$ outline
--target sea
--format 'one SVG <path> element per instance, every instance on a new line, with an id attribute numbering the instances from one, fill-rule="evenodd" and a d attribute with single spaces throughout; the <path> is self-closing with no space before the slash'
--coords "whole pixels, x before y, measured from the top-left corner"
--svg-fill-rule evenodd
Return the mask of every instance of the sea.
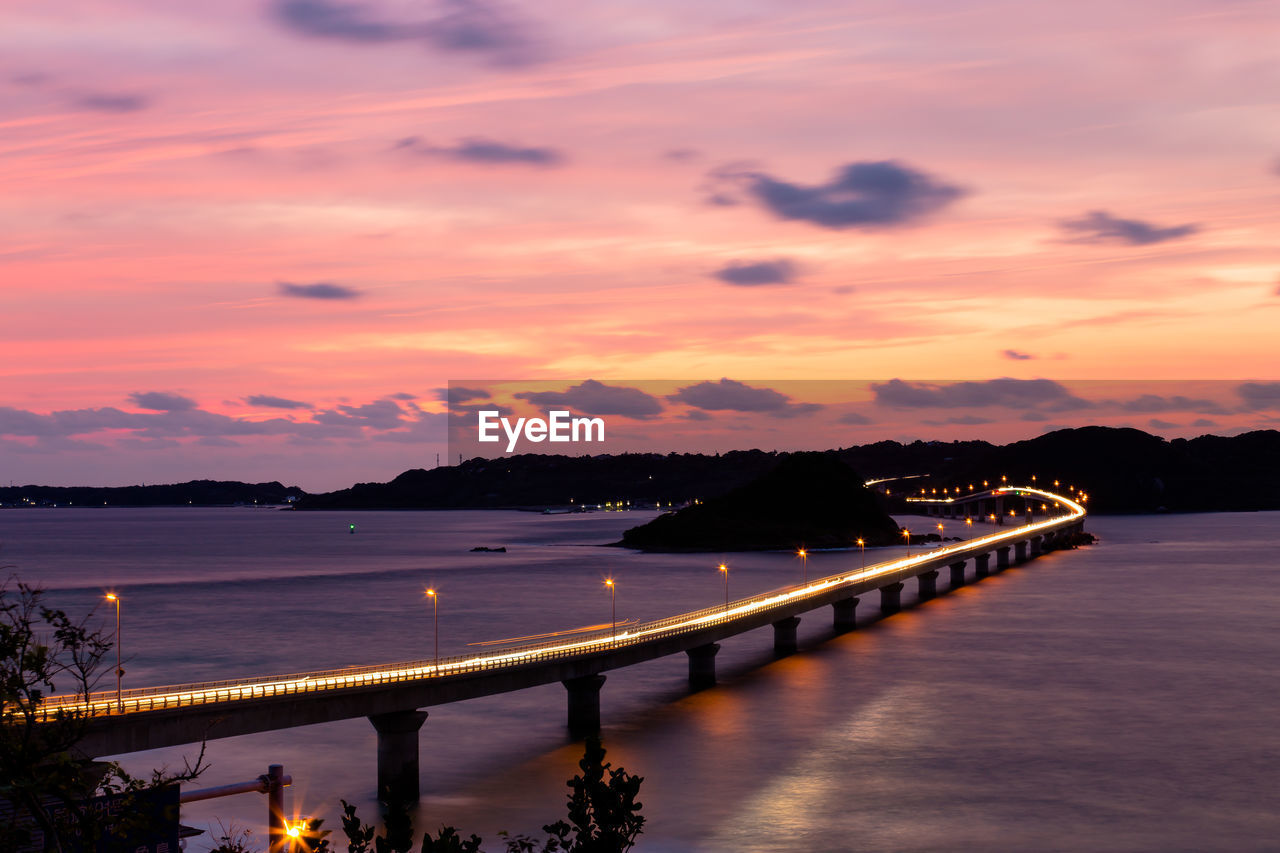
<path id="1" fill-rule="evenodd" d="M 1280 513 L 1089 517 L 1097 545 L 1051 554 L 881 619 L 875 595 L 863 597 L 856 631 L 833 636 L 829 608 L 802 617 L 797 654 L 775 659 L 768 627 L 722 642 L 716 687 L 690 693 L 684 654 L 609 672 L 600 698 L 607 760 L 643 778 L 641 851 L 1280 851 Z M 897 555 L 902 548 L 811 552 L 806 563 L 790 553 L 643 554 L 608 546 L 652 512 L 549 515 L 508 511 L 294 512 L 268 508 L 0 509 L 0 563 L 7 573 L 47 590 L 47 603 L 115 630 L 108 590 L 119 595 L 126 688 L 431 658 L 437 618 L 441 656 L 477 650 L 472 644 L 609 623 L 612 613 L 606 578 L 615 578 L 617 619 L 650 619 L 722 603 L 726 562 L 730 597 L 743 596 Z M 541 825 L 560 819 L 582 746 L 565 732 L 565 690 L 557 684 L 432 708 L 420 736 L 422 798 L 414 817 L 419 831 L 450 825 L 485 838 L 487 850 L 504 850 L 498 831 L 541 835 Z M 208 742 L 200 788 L 247 781 L 280 763 L 292 777 L 288 810 L 323 819 L 340 839 L 340 799 L 375 823 L 376 737 L 367 719 L 356 719 Z M 186 805 L 182 823 L 208 830 L 186 847 L 196 853 L 230 830 L 265 848 L 266 797 L 251 793 Z M 113 757 L 133 773 L 180 767 L 198 751 L 192 745 Z M 905 526 L 932 531 L 938 520 L 902 517 Z M 436 614 L 425 588 L 440 592 Z M 109 665 L 101 688 L 115 688 Z"/>

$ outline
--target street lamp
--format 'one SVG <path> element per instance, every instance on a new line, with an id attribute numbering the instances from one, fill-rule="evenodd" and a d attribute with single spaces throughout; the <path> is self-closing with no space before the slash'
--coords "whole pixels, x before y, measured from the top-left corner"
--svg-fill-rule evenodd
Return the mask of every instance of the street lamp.
<path id="1" fill-rule="evenodd" d="M 973 521 L 972 517 L 966 517 L 965 522 L 967 527 L 972 527 L 973 523 Z"/>
<path id="2" fill-rule="evenodd" d="M 856 544 L 859 546 L 862 560 L 862 567 L 865 571 L 866 566 L 865 559 L 865 540 L 862 538 L 857 538 Z"/>
<path id="3" fill-rule="evenodd" d="M 616 586 L 613 578 L 607 578 L 604 582 L 609 589 L 611 600 L 612 641 L 616 643 Z"/>
<path id="4" fill-rule="evenodd" d="M 798 550 L 797 554 L 800 558 L 802 562 L 802 575 L 804 583 L 807 585 L 807 550 L 803 548 Z"/>
<path id="5" fill-rule="evenodd" d="M 114 602 L 116 614 L 115 643 L 117 654 L 117 665 L 116 669 L 117 683 L 117 712 L 122 714 L 122 679 L 124 672 L 122 664 L 121 617 L 121 599 L 116 593 L 107 593 L 105 597 L 110 601 Z"/>
<path id="6" fill-rule="evenodd" d="M 906 556 L 909 557 L 910 553 L 910 533 L 909 529 L 903 528 L 902 533 L 906 540 Z"/>
<path id="7" fill-rule="evenodd" d="M 432 588 L 425 590 L 425 595 L 432 600 L 433 608 L 434 651 L 434 666 L 437 676 L 439 673 L 439 640 L 438 609 L 439 593 Z"/>
<path id="8" fill-rule="evenodd" d="M 724 575 L 725 601 L 725 610 L 727 613 L 729 600 L 728 584 L 729 578 L 729 569 L 726 564 L 722 563 L 718 566 L 718 570 Z"/>

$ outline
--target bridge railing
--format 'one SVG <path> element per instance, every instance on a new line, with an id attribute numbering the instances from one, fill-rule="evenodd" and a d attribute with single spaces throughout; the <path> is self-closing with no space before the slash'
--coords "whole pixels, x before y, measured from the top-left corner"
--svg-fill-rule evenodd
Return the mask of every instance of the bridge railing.
<path id="1" fill-rule="evenodd" d="M 66 711 L 93 716 L 136 712 L 250 699 L 256 699 L 447 677 L 518 666 L 522 664 L 586 656 L 603 651 L 703 631 L 712 626 L 730 626 L 738 620 L 748 621 L 767 610 L 813 598 L 826 598 L 842 588 L 854 588 L 876 578 L 888 580 L 905 572 L 917 571 L 924 565 L 978 552 L 1074 522 L 1085 514 L 1082 506 L 1056 495 L 1019 486 L 1017 492 L 1031 491 L 1066 502 L 1068 514 L 922 552 L 916 556 L 883 561 L 866 567 L 764 592 L 727 603 L 629 626 L 619 633 L 606 629 L 562 639 L 507 647 L 484 653 L 305 672 L 123 690 L 94 692 L 87 696 L 51 696 L 41 705 L 45 719 Z"/>

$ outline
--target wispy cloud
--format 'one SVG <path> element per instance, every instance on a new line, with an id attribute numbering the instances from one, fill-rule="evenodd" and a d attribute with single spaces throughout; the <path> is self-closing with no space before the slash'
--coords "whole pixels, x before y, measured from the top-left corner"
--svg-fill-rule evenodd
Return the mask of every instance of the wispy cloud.
<path id="1" fill-rule="evenodd" d="M 663 412 L 663 405 L 659 399 L 634 387 L 612 386 L 593 380 L 587 380 L 562 392 L 520 392 L 513 395 L 516 399 L 522 399 L 540 407 L 563 406 L 587 415 L 617 415 L 639 419 L 649 418 Z"/>
<path id="2" fill-rule="evenodd" d="M 1035 358 L 1033 355 L 1012 349 L 1006 349 L 1002 351 L 1002 356 L 1007 359 L 1019 361 L 1027 360 L 1031 360 Z"/>
<path id="3" fill-rule="evenodd" d="M 1075 242 L 1096 243 L 1112 243 L 1130 245 L 1146 245 L 1175 240 L 1195 234 L 1201 229 L 1198 224 L 1185 224 L 1173 226 L 1157 226 L 1141 220 L 1116 217 L 1104 210 L 1092 210 L 1081 218 L 1060 221 L 1060 227 L 1070 235 Z"/>
<path id="4" fill-rule="evenodd" d="M 359 291 L 349 287 L 330 283 L 299 284 L 287 282 L 280 282 L 277 289 L 282 295 L 300 298 L 323 300 L 345 300 L 356 299 L 361 295 Z"/>
<path id="5" fill-rule="evenodd" d="M 714 277 L 729 284 L 740 286 L 754 286 L 791 283 L 796 273 L 795 264 L 786 258 L 769 261 L 758 261 L 754 262 L 742 261 L 733 262 L 713 272 Z"/>
<path id="6" fill-rule="evenodd" d="M 251 395 L 244 400 L 251 406 L 292 410 L 313 408 L 311 404 L 303 402 L 270 395 Z"/>
<path id="7" fill-rule="evenodd" d="M 75 95 L 70 99 L 73 105 L 82 109 L 99 112 L 121 114 L 141 111 L 147 109 L 150 105 L 150 100 L 144 96 L 135 93 L 105 92 L 83 92 Z"/>
<path id="8" fill-rule="evenodd" d="M 395 148 L 426 156 L 438 157 L 473 163 L 502 165 L 517 164 L 547 167 L 561 165 L 565 159 L 562 153 L 552 148 L 515 145 L 477 137 L 464 139 L 451 146 L 433 146 L 415 136 L 403 139 L 396 143 Z"/>
<path id="9" fill-rule="evenodd" d="M 157 411 L 174 412 L 191 410 L 197 407 L 196 401 L 176 393 L 152 391 L 154 392 L 136 392 L 129 395 L 129 399 L 136 407 Z"/>

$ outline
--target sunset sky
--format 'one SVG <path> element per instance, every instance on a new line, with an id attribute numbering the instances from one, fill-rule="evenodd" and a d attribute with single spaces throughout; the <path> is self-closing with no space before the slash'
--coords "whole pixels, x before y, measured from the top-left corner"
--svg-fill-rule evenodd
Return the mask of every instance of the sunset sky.
<path id="1" fill-rule="evenodd" d="M 225 0 L 221 2 L 8 0 L 0 11 L 0 482 L 116 485 L 204 478 L 282 481 L 316 490 L 387 478 L 445 455 L 445 386 L 481 377 L 641 387 L 640 380 L 671 379 L 662 394 L 726 378 L 786 395 L 790 422 L 819 419 L 833 446 L 883 439 L 1022 438 L 1075 422 L 1123 423 L 1173 437 L 1276 426 L 1280 406 L 1280 14 L 1273 0 L 1037 3 L 954 0 L 521 3 L 480 0 Z M 787 381 L 874 380 L 899 396 L 811 400 Z M 1065 420 L 1020 397 L 1051 385 L 983 382 L 1041 379 L 1090 403 Z M 801 440 L 746 427 L 731 444 L 786 449 Z M 1085 395 L 1075 383 L 1111 379 L 1163 380 Z M 1185 388 L 1168 380 L 1223 380 Z M 946 380 L 971 380 L 953 395 Z"/>

